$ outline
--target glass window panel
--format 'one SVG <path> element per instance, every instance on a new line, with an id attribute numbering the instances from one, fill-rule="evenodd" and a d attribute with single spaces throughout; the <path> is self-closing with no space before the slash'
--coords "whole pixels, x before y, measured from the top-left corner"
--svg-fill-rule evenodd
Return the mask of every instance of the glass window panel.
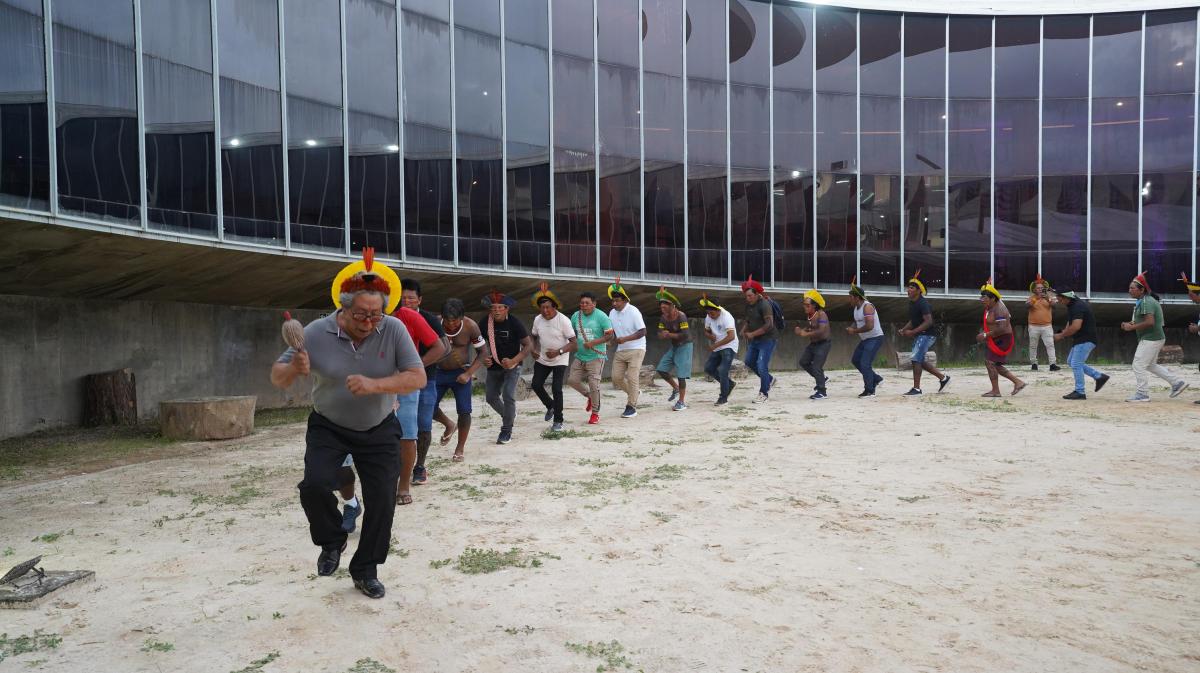
<path id="1" fill-rule="evenodd" d="M 901 283 L 899 261 L 902 190 L 900 182 L 901 156 L 900 145 L 901 21 L 899 15 L 862 12 L 860 16 L 861 43 L 860 96 L 861 133 L 860 146 L 862 175 L 859 196 L 859 228 L 857 237 L 860 249 L 861 268 L 857 272 L 859 285 L 895 290 Z M 842 279 L 822 278 L 823 285 L 849 283 L 850 277 Z"/>
<path id="2" fill-rule="evenodd" d="M 595 134 L 596 130 L 595 93 L 593 8 L 591 0 L 557 0 L 553 3 L 554 153 L 555 260 L 558 271 L 596 274 Z"/>
<path id="3" fill-rule="evenodd" d="M 643 81 L 645 161 L 645 259 L 647 276 L 680 281 L 684 275 L 684 253 L 686 246 L 684 224 L 685 191 L 684 186 L 683 155 L 685 121 L 683 115 L 684 82 L 682 78 L 684 26 L 683 0 L 643 0 L 645 31 L 643 46 L 644 77 Z"/>
<path id="4" fill-rule="evenodd" d="M 1140 191 L 1138 180 L 1139 102 L 1141 47 L 1141 14 L 1136 14 L 1095 15 L 1093 29 L 1092 170 L 1091 229 L 1092 267 L 1098 271 L 1091 279 L 1091 292 L 1102 294 L 1124 294 L 1129 280 L 1138 272 L 1138 202 Z"/>
<path id="5" fill-rule="evenodd" d="M 855 272 L 858 206 L 857 157 L 857 91 L 856 12 L 819 9 L 816 13 L 816 46 L 817 216 L 817 283 L 826 285 L 846 283 Z"/>
<path id="6" fill-rule="evenodd" d="M 397 15 L 394 0 L 346 0 L 349 179 L 351 247 L 356 250 L 368 246 L 374 247 L 380 256 L 399 259 L 402 253 L 402 190 L 397 83 Z"/>
<path id="7" fill-rule="evenodd" d="M 92 218 L 126 224 L 139 224 L 140 190 L 133 4 L 127 0 L 62 0 L 55 3 L 53 17 L 59 204 L 62 211 Z"/>
<path id="8" fill-rule="evenodd" d="M 145 4 L 142 9 L 144 106 L 146 138 L 147 214 L 150 228 L 204 235 L 216 235 L 216 170 L 214 154 L 215 132 L 212 87 L 212 57 L 210 7 L 208 0 L 163 0 Z"/>
<path id="9" fill-rule="evenodd" d="M 813 75 L 815 51 L 813 37 L 813 9 L 776 4 L 773 8 L 773 80 L 775 184 L 773 188 L 775 240 L 774 279 L 777 285 L 811 285 L 813 278 L 812 250 L 813 234 Z"/>
<path id="10" fill-rule="evenodd" d="M 949 288 L 976 290 L 990 274 L 991 222 L 990 165 L 991 161 L 991 18 L 951 17 L 950 23 L 948 145 L 949 155 L 949 190 L 948 195 L 949 225 Z"/>
<path id="11" fill-rule="evenodd" d="M 904 79 L 905 101 L 904 133 L 905 137 L 904 171 L 905 175 L 905 266 L 900 277 L 902 283 L 919 267 L 923 283 L 930 289 L 945 287 L 945 138 L 947 118 L 945 100 L 946 18 L 909 15 L 905 17 Z"/>
<path id="12" fill-rule="evenodd" d="M 291 241 L 294 247 L 342 249 L 345 244 L 344 170 L 342 129 L 341 24 L 339 4 L 328 0 L 285 0 L 285 46 L 287 82 L 288 128 L 288 152 Z"/>
<path id="13" fill-rule="evenodd" d="M 0 206 L 39 210 L 49 210 L 49 145 L 48 141 L 42 3 L 38 0 L 7 0 L 0 3 L 0 62 L 6 65 L 0 69 Z"/>
<path id="14" fill-rule="evenodd" d="M 453 208 L 456 191 L 452 179 L 451 97 L 449 0 L 423 0 L 419 3 L 402 2 L 402 19 L 404 146 L 404 198 L 406 248 L 409 258 L 449 261 L 454 259 L 454 231 Z"/>
<path id="15" fill-rule="evenodd" d="M 599 16 L 598 39 L 599 73 L 599 123 L 600 181 L 599 185 L 600 267 L 602 271 L 637 274 L 641 271 L 641 255 L 640 118 L 638 86 L 638 42 L 642 23 L 639 19 L 638 0 L 607 0 Z"/>
<path id="16" fill-rule="evenodd" d="M 686 52 L 688 80 L 688 233 L 690 278 L 726 281 L 727 277 L 727 157 L 726 20 L 725 3 L 709 2 L 691 2 L 686 6 L 691 29 L 687 36 Z"/>
<path id="17" fill-rule="evenodd" d="M 770 182 L 771 142 L 770 84 L 772 63 L 770 26 L 772 6 L 767 2 L 731 0 L 729 17 L 730 99 L 730 158 L 732 169 L 729 206 L 732 223 L 732 277 L 738 281 L 751 275 L 765 283 L 770 282 L 770 210 L 772 191 Z"/>
<path id="18" fill-rule="evenodd" d="M 1039 133 L 1038 86 L 1040 23 L 1037 17 L 1001 17 L 996 19 L 995 82 L 995 125 L 992 133 L 995 146 L 994 246 L 995 252 L 995 285 L 1001 289 L 1014 290 L 1026 288 L 1038 272 L 1038 147 Z"/>
<path id="19" fill-rule="evenodd" d="M 508 211 L 507 216 L 508 262 L 511 267 L 539 270 L 550 270 L 550 195 L 548 18 L 546 0 L 505 0 L 506 17 L 505 72 L 507 87 L 506 109 L 508 162 L 507 167 Z"/>
<path id="20" fill-rule="evenodd" d="M 466 265 L 499 266 L 503 264 L 503 237 L 504 215 L 502 203 L 506 180 L 502 167 L 502 115 L 499 25 L 499 5 L 497 0 L 457 0 L 455 8 L 455 56 L 458 183 L 459 260 Z"/>
<path id="21" fill-rule="evenodd" d="M 218 0 L 217 9 L 220 74 L 221 158 L 223 225 L 227 239 L 252 241 L 281 246 L 285 243 L 282 137 L 279 64 L 277 4 L 272 0 Z"/>

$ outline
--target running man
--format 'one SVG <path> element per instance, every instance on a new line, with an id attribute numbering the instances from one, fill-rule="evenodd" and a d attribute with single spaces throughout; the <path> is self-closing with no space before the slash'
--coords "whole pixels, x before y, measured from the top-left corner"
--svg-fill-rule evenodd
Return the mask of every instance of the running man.
<path id="1" fill-rule="evenodd" d="M 736 322 L 729 312 L 703 295 L 699 303 L 702 309 L 706 312 L 705 325 L 705 335 L 709 342 L 708 349 L 710 353 L 705 366 L 705 372 L 719 383 L 719 396 L 714 405 L 719 406 L 727 404 L 729 396 L 736 384 L 730 379 L 729 373 L 732 362 L 737 352 L 739 344 L 736 331 Z"/>
<path id="2" fill-rule="evenodd" d="M 661 316 L 657 326 L 659 338 L 667 342 L 667 347 L 656 368 L 656 373 L 672 387 L 668 402 L 674 402 L 673 411 L 686 410 L 687 382 L 691 375 L 693 355 L 693 344 L 687 315 L 683 312 L 680 300 L 663 286 L 655 295 L 660 307 Z"/>
<path id="3" fill-rule="evenodd" d="M 401 475 L 397 483 L 397 505 L 407 505 L 412 503 L 411 487 L 414 483 L 418 485 L 426 483 L 426 475 L 423 466 L 418 472 L 419 458 L 419 415 L 421 390 L 411 393 L 397 396 L 395 413 L 401 424 L 402 433 L 401 440 Z M 418 312 L 405 306 L 401 306 L 392 314 L 404 323 L 422 360 L 422 364 L 433 361 L 429 356 L 433 348 L 442 346 L 438 336 Z M 352 470 L 348 478 L 354 477 Z"/>
<path id="4" fill-rule="evenodd" d="M 628 294 L 617 278 L 615 283 L 609 286 L 607 292 L 612 304 L 609 317 L 612 328 L 611 339 L 616 346 L 612 367 L 611 378 L 614 387 L 626 393 L 627 403 L 621 417 L 630 418 L 637 416 L 636 406 L 640 395 L 640 369 L 645 356 L 647 328 L 640 310 L 629 302 Z"/>
<path id="5" fill-rule="evenodd" d="M 612 326 L 608 316 L 596 309 L 595 295 L 585 291 L 579 297 L 579 310 L 570 318 L 576 337 L 562 352 L 575 352 L 575 358 L 570 362 L 567 383 L 588 400 L 586 410 L 591 413 L 587 424 L 599 424 L 601 402 L 600 381 L 606 355 L 607 343 L 612 332 Z M 588 386 L 582 385 L 586 377 Z"/>
<path id="6" fill-rule="evenodd" d="M 1051 293 L 1050 285 L 1039 273 L 1034 281 L 1029 284 L 1030 295 L 1026 300 L 1028 307 L 1028 319 L 1029 359 L 1032 371 L 1038 371 L 1038 341 L 1045 346 L 1050 371 L 1059 371 L 1060 367 L 1056 363 L 1055 341 L 1052 323 L 1053 309 L 1058 303 L 1057 297 Z"/>
<path id="7" fill-rule="evenodd" d="M 1086 400 L 1084 375 L 1095 379 L 1095 392 L 1099 392 L 1109 380 L 1109 376 L 1089 366 L 1086 361 L 1097 344 L 1097 337 L 1095 319 L 1090 306 L 1073 291 L 1069 289 L 1064 289 L 1057 294 L 1066 304 L 1068 312 L 1067 324 L 1062 331 L 1053 336 L 1055 343 L 1071 337 L 1072 343 L 1067 362 L 1072 369 L 1074 377 L 1074 390 L 1062 397 L 1068 400 Z"/>
<path id="8" fill-rule="evenodd" d="M 410 278 L 401 279 L 403 291 L 402 302 L 405 307 L 417 312 L 439 339 L 440 345 L 420 351 L 427 374 L 427 386 L 420 392 L 417 421 L 417 458 L 412 479 L 414 484 L 424 484 L 426 480 L 425 462 L 431 443 L 433 417 L 437 404 L 437 393 L 436 380 L 437 364 L 449 351 L 449 345 L 440 321 L 437 316 L 421 308 L 422 298 L 420 282 Z"/>
<path id="9" fill-rule="evenodd" d="M 875 307 L 865 296 L 865 292 L 856 285 L 856 276 L 850 282 L 849 298 L 853 311 L 854 326 L 845 328 L 848 334 L 857 335 L 860 340 L 853 353 L 851 360 L 856 369 L 863 375 L 864 389 L 857 397 L 862 398 L 875 397 L 877 385 L 884 380 L 873 370 L 873 364 L 884 341 L 883 331 Z"/>
<path id="10" fill-rule="evenodd" d="M 795 333 L 799 336 L 808 338 L 809 342 L 799 359 L 799 367 L 813 377 L 816 383 L 815 391 L 809 398 L 815 401 L 827 399 L 826 385 L 828 380 L 824 372 L 824 365 L 831 347 L 830 335 L 831 331 L 828 317 L 824 310 L 826 302 L 822 295 L 814 289 L 805 292 L 803 301 L 808 321 L 808 327 L 796 326 Z"/>
<path id="11" fill-rule="evenodd" d="M 515 392 L 524 360 L 533 350 L 532 341 L 525 327 L 510 311 L 516 301 L 511 297 L 495 291 L 483 297 L 483 304 L 489 308 L 489 314 L 484 328 L 485 338 L 484 364 L 488 367 L 486 381 L 486 402 L 501 416 L 502 424 L 496 444 L 508 444 L 511 440 L 516 414 Z"/>
<path id="12" fill-rule="evenodd" d="M 1189 299 L 1195 303 L 1200 304 L 1200 285 L 1188 279 L 1186 273 L 1181 273 L 1180 281 L 1184 283 L 1187 289 Z M 1187 332 L 1194 335 L 1200 334 L 1200 320 L 1193 322 L 1188 324 Z M 1194 404 L 1200 404 L 1200 400 L 1196 400 Z"/>
<path id="13" fill-rule="evenodd" d="M 442 308 L 441 324 L 450 344 L 450 353 L 439 362 L 435 373 L 436 391 L 435 404 L 439 403 L 449 390 L 454 396 L 458 422 L 449 422 L 440 440 L 440 444 L 445 446 L 457 432 L 457 443 L 451 461 L 458 462 L 464 461 L 464 452 L 472 424 L 473 405 L 472 400 L 474 375 L 483 366 L 485 342 L 478 324 L 472 319 L 465 316 L 465 307 L 461 299 L 451 298 L 445 301 Z M 472 350 L 476 354 L 471 358 Z"/>
<path id="14" fill-rule="evenodd" d="M 551 431 L 557 432 L 563 430 L 563 387 L 570 359 L 567 348 L 576 338 L 570 319 L 559 311 L 559 301 L 544 281 L 532 301 L 539 311 L 533 322 L 532 331 L 535 353 L 534 371 L 531 388 L 546 408 L 545 421 L 552 422 Z M 552 394 L 547 394 L 545 388 L 546 378 L 552 378 Z"/>
<path id="15" fill-rule="evenodd" d="M 1136 300 L 1131 321 L 1121 323 L 1121 330 L 1137 332 L 1138 343 L 1133 360 L 1133 367 L 1136 383 L 1135 393 L 1125 401 L 1130 402 L 1146 402 L 1150 401 L 1148 373 L 1152 373 L 1166 381 L 1171 385 L 1170 397 L 1175 398 L 1190 385 L 1181 378 L 1176 377 L 1166 368 L 1157 363 L 1157 356 L 1165 344 L 1164 319 L 1157 295 L 1152 292 L 1143 272 L 1130 281 L 1128 289 L 1130 296 Z"/>
<path id="16" fill-rule="evenodd" d="M 991 398 L 1001 397 L 998 380 L 1001 375 L 1014 384 L 1011 395 L 1016 395 L 1028 385 L 1006 369 L 1007 358 L 1015 347 L 1015 335 L 1012 328 L 1010 312 L 1002 301 L 1001 295 L 989 279 L 980 289 L 981 302 L 985 308 L 981 330 L 976 338 L 977 342 L 985 344 L 984 357 L 991 386 L 991 390 L 981 396 Z"/>
<path id="17" fill-rule="evenodd" d="M 938 393 L 942 392 L 950 381 L 950 377 L 944 374 L 926 361 L 926 354 L 938 337 L 939 331 L 932 315 L 932 308 L 926 297 L 926 289 L 919 277 L 919 268 L 905 286 L 910 302 L 908 322 L 899 331 L 900 336 L 913 337 L 913 346 L 910 358 L 913 372 L 913 387 L 903 396 L 919 396 L 923 394 L 921 387 L 922 371 L 928 372 L 939 379 Z"/>
<path id="18" fill-rule="evenodd" d="M 760 403 L 768 401 L 770 389 L 775 385 L 775 378 L 770 374 L 769 366 L 772 355 L 778 342 L 779 331 L 774 322 L 774 312 L 770 301 L 764 294 L 764 287 L 751 276 L 740 285 L 746 302 L 746 319 L 741 335 L 748 343 L 745 363 L 750 371 L 756 374 L 760 379 L 759 395 L 753 402 Z"/>

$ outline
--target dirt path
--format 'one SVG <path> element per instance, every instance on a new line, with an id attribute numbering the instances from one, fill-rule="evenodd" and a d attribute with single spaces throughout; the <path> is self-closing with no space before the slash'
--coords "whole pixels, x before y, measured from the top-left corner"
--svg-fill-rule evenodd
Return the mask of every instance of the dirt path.
<path id="1" fill-rule="evenodd" d="M 47 569 L 95 569 L 97 579 L 35 610 L 0 612 L 8 637 L 54 633 L 62 642 L 0 660 L 0 671 L 475 671 L 927 671 L 1196 671 L 1200 665 L 1200 418 L 1192 390 L 1173 401 L 1159 388 L 1151 405 L 1124 404 L 1133 377 L 1122 368 L 1100 397 L 1068 404 L 1066 372 L 1026 374 L 1032 385 L 1017 398 L 982 401 L 983 369 L 958 372 L 946 395 L 902 400 L 906 377 L 891 371 L 878 399 L 857 401 L 858 377 L 835 371 L 829 401 L 809 402 L 809 378 L 785 373 L 769 404 L 753 406 L 747 381 L 726 409 L 711 407 L 714 385 L 697 381 L 690 411 L 671 413 L 661 387 L 645 394 L 640 416 L 586 427 L 579 397 L 568 391 L 568 427 L 585 436 L 548 441 L 537 400 L 522 402 L 514 443 L 496 446 L 497 418 L 490 410 L 478 421 L 465 464 L 434 460 L 429 485 L 415 489 L 416 503 L 398 511 L 392 555 L 379 574 L 390 592 L 381 602 L 364 598 L 343 578 L 314 578 L 316 556 L 295 494 L 303 451 L 303 425 L 277 427 L 194 454 L 0 489 L 0 566 L 43 553 Z M 506 557 L 461 556 L 469 547 L 513 553 Z M 606 409 L 619 409 L 616 391 L 606 391 Z M 469 575 L 507 562 L 517 566 Z"/>

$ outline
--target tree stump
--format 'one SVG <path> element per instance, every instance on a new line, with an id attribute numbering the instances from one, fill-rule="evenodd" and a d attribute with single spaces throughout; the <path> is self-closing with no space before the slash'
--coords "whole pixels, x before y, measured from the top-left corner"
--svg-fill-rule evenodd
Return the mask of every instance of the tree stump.
<path id="1" fill-rule="evenodd" d="M 1156 362 L 1161 365 L 1176 364 L 1182 364 L 1184 355 L 1183 346 L 1175 345 L 1164 345 L 1160 351 Z"/>
<path id="2" fill-rule="evenodd" d="M 656 365 L 651 364 L 642 366 L 639 371 L 639 383 L 641 388 L 653 388 L 658 387 L 657 381 L 658 379 Z"/>
<path id="3" fill-rule="evenodd" d="M 84 388 L 85 398 L 82 425 L 88 427 L 107 425 L 136 425 L 138 420 L 136 396 L 136 379 L 132 369 L 127 368 L 84 376 Z"/>
<path id="4" fill-rule="evenodd" d="M 160 432 L 166 439 L 216 440 L 236 438 L 250 434 L 254 428 L 255 396 L 231 396 L 197 398 L 166 401 L 160 403 Z"/>
<path id="5" fill-rule="evenodd" d="M 902 371 L 911 369 L 911 351 L 897 352 L 897 369 Z M 937 356 L 936 351 L 927 351 L 924 362 L 934 367 L 937 367 Z"/>

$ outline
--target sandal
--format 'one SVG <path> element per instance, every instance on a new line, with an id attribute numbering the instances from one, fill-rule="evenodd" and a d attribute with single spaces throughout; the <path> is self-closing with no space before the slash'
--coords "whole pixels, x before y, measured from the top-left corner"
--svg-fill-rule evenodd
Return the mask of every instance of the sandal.
<path id="1" fill-rule="evenodd" d="M 981 395 L 981 397 L 988 398 L 999 398 L 1003 396 L 999 393 L 992 392 L 988 392 Z"/>
<path id="2" fill-rule="evenodd" d="M 463 462 L 465 458 L 464 453 L 454 453 L 451 459 L 452 462 Z"/>
<path id="3" fill-rule="evenodd" d="M 412 504 L 413 500 L 411 494 L 397 494 L 397 506 L 406 505 Z"/>
<path id="4" fill-rule="evenodd" d="M 447 445 L 451 440 L 458 429 L 458 425 L 454 424 L 446 429 L 440 439 L 440 445 Z"/>

